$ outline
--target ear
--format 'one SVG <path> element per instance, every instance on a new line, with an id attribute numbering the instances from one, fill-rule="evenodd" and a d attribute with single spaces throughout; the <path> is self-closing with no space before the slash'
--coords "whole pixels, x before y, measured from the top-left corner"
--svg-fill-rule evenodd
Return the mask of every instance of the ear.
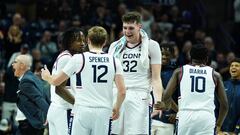
<path id="1" fill-rule="evenodd" d="M 87 44 L 91 44 L 91 42 L 89 38 L 87 38 Z"/>
<path id="2" fill-rule="evenodd" d="M 142 24 L 138 24 L 140 30 L 142 28 Z"/>

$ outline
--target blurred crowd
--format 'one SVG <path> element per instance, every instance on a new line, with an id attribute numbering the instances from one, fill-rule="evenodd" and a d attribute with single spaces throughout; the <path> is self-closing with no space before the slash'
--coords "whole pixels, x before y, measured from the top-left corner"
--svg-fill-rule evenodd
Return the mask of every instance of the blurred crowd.
<path id="1" fill-rule="evenodd" d="M 31 55 L 33 62 L 33 66 L 32 71 L 38 75 L 43 64 L 47 64 L 50 69 L 56 57 L 61 50 L 61 41 L 60 36 L 68 27 L 79 27 L 86 31 L 89 28 L 94 25 L 99 25 L 105 27 L 109 34 L 109 44 L 122 36 L 122 25 L 121 16 L 127 12 L 135 10 L 142 14 L 142 20 L 143 28 L 153 40 L 156 40 L 159 44 L 168 43 L 173 47 L 171 61 L 177 66 L 181 66 L 190 62 L 189 52 L 193 44 L 202 43 L 209 49 L 209 64 L 221 73 L 224 80 L 230 79 L 229 69 L 229 65 L 232 60 L 240 56 L 240 26 L 240 0 L 236 0 L 232 3 L 235 15 L 235 19 L 231 20 L 234 25 L 234 31 L 227 31 L 220 28 L 217 32 L 218 36 L 214 35 L 215 33 L 208 28 L 207 21 L 208 19 L 204 10 L 204 5 L 200 0 L 193 4 L 191 8 L 184 8 L 179 1 L 175 0 L 87 0 L 17 0 L 14 6 L 16 11 L 12 12 L 8 9 L 8 3 L 1 1 L 0 6 L 0 91 L 2 106 L 8 106 L 10 110 L 14 110 L 16 101 L 16 92 L 19 81 L 14 77 L 11 65 L 14 59 L 20 54 L 27 54 Z M 2 114 L 2 118 L 13 118 L 15 114 L 15 110 Z M 218 44 L 226 43 L 226 45 L 219 46 Z M 104 47 L 107 51 L 108 46 Z"/>

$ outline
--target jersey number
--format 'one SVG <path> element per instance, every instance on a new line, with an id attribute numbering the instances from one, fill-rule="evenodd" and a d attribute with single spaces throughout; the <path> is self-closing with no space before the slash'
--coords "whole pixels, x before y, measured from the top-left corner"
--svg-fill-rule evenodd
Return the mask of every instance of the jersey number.
<path id="1" fill-rule="evenodd" d="M 107 74 L 108 70 L 108 67 L 106 65 L 102 65 L 96 66 L 98 65 L 92 65 L 93 71 L 93 82 L 96 83 L 105 83 L 108 81 L 101 78 L 103 77 L 103 76 Z M 98 75 L 98 71 L 101 70 L 103 70 L 103 72 Z"/>
<path id="2" fill-rule="evenodd" d="M 138 71 L 134 68 L 137 66 L 137 61 L 135 60 L 131 60 L 133 61 L 123 61 L 123 63 L 125 66 L 123 70 L 125 72 L 136 72 Z"/>
<path id="3" fill-rule="evenodd" d="M 190 76 L 191 80 L 191 92 L 196 92 L 194 91 L 201 93 L 205 92 L 205 87 L 206 79 L 203 77 L 199 76 L 195 77 L 197 76 Z M 203 85 L 198 85 L 201 83 Z"/>

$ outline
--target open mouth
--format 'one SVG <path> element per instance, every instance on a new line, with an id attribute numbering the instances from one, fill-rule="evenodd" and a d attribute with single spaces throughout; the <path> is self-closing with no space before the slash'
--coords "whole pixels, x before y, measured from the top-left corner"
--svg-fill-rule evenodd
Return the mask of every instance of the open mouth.
<path id="1" fill-rule="evenodd" d="M 130 38 L 134 35 L 126 35 L 126 37 Z"/>
<path id="2" fill-rule="evenodd" d="M 231 74 L 232 72 L 233 74 L 237 72 L 237 70 L 231 70 Z"/>

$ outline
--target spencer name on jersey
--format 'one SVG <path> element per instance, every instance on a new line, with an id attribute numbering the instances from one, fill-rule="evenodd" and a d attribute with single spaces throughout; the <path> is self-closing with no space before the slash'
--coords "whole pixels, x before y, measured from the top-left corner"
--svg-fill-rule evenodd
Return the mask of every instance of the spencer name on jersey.
<path id="1" fill-rule="evenodd" d="M 194 69 L 190 68 L 189 71 L 189 73 L 196 74 L 207 74 L 207 71 L 204 69 Z"/>
<path id="2" fill-rule="evenodd" d="M 132 54 L 123 54 L 123 59 L 133 59 L 140 58 L 141 54 L 139 53 L 134 53 Z"/>
<path id="3" fill-rule="evenodd" d="M 109 58 L 107 57 L 99 57 L 91 56 L 93 57 L 89 57 L 89 62 L 94 62 L 99 63 L 97 62 L 105 63 L 109 63 Z"/>

